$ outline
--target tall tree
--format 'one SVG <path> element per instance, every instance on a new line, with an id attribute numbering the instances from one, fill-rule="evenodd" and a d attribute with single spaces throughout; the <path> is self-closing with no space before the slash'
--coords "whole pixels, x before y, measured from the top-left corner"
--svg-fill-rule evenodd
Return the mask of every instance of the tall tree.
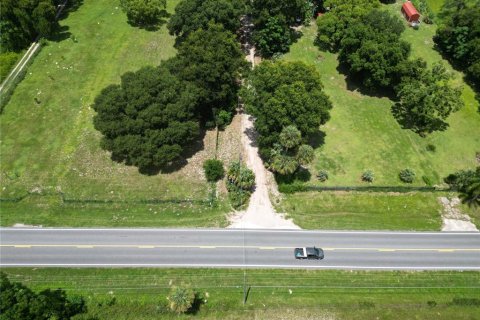
<path id="1" fill-rule="evenodd" d="M 348 29 L 351 24 L 359 20 L 366 15 L 373 9 L 379 7 L 379 0 L 326 0 L 322 5 L 327 9 L 327 13 L 317 19 L 318 31 L 316 43 L 318 45 L 323 49 L 334 51 L 338 51 L 341 40 L 344 38 L 346 30 Z"/>
<path id="2" fill-rule="evenodd" d="M 265 61 L 251 72 L 242 89 L 241 94 L 248 112 L 255 116 L 255 128 L 259 134 L 258 141 L 261 154 L 268 159 L 275 143 L 279 141 L 279 136 L 282 128 L 292 125 L 296 126 L 305 141 L 314 133 L 318 131 L 320 125 L 325 123 L 329 118 L 329 111 L 332 106 L 323 89 L 320 76 L 313 66 L 308 66 L 301 62 Z"/>
<path id="3" fill-rule="evenodd" d="M 360 19 L 351 23 L 344 33 L 344 36 L 340 43 L 339 61 L 343 64 L 347 66 L 350 76 L 359 80 L 368 88 L 375 89 L 393 88 L 397 84 L 399 79 L 398 75 L 405 62 L 408 58 L 410 51 L 410 45 L 399 38 L 404 29 L 403 22 L 397 17 L 386 11 L 374 9 Z"/>
<path id="4" fill-rule="evenodd" d="M 7 51 L 17 51 L 26 47 L 38 36 L 51 36 L 58 28 L 58 23 L 55 19 L 55 6 L 53 0 L 30 0 L 26 1 L 10 0 L 2 0 L 0 14 L 0 49 L 2 52 Z"/>
<path id="5" fill-rule="evenodd" d="M 134 25 L 141 26 L 149 26 L 157 24 L 161 18 L 165 15 L 166 4 L 166 0 L 120 0 L 121 7 L 126 13 L 130 23 Z"/>
<path id="6" fill-rule="evenodd" d="M 397 88 L 397 93 L 399 101 L 393 109 L 395 116 L 404 127 L 411 129 L 423 136 L 434 131 L 447 129 L 448 125 L 445 121 L 450 114 L 459 110 L 463 105 L 461 98 L 461 88 L 452 86 L 451 81 L 453 77 L 445 68 L 442 64 L 434 64 L 432 69 L 426 69 L 425 63 L 417 62 L 416 74 L 405 76 Z"/>
<path id="7" fill-rule="evenodd" d="M 209 23 L 208 28 L 194 31 L 187 38 L 178 48 L 178 55 L 169 62 L 171 70 L 183 80 L 190 82 L 199 88 L 199 102 L 197 105 L 197 114 L 203 119 L 212 119 L 215 115 L 212 113 L 223 111 L 233 112 L 237 103 L 237 92 L 239 88 L 239 80 L 242 73 L 246 70 L 248 65 L 239 44 L 236 40 L 235 35 L 228 31 L 220 24 Z"/>
<path id="8" fill-rule="evenodd" d="M 292 43 L 290 27 L 286 23 L 282 16 L 278 17 L 269 17 L 264 27 L 254 32 L 254 42 L 255 42 L 257 51 L 261 54 L 262 57 L 269 58 L 273 56 L 278 53 L 284 53 L 288 52 L 291 41 Z"/>
<path id="9" fill-rule="evenodd" d="M 182 41 L 191 33 L 199 29 L 207 29 L 210 22 L 222 24 L 226 30 L 235 33 L 239 30 L 241 24 L 240 20 L 240 16 L 245 13 L 245 2 L 242 0 L 182 0 L 175 8 L 175 12 L 170 18 L 167 26 L 171 35 L 177 36 Z"/>
<path id="10" fill-rule="evenodd" d="M 441 20 L 434 39 L 437 46 L 453 63 L 465 71 L 469 80 L 480 90 L 480 0 L 446 0 L 440 13 Z"/>
<path id="11" fill-rule="evenodd" d="M 123 75 L 121 81 L 121 85 L 112 85 L 104 89 L 95 100 L 93 107 L 97 114 L 94 118 L 94 127 L 103 134 L 102 147 L 112 152 L 112 157 L 116 159 L 138 167 L 142 170 L 152 167 L 161 168 L 179 158 L 185 146 L 198 137 L 199 131 L 199 124 L 195 117 L 194 109 L 197 102 L 197 91 L 196 87 L 187 82 L 180 80 L 169 71 L 165 65 L 156 68 L 146 67 L 136 72 L 130 72 Z"/>
<path id="12" fill-rule="evenodd" d="M 52 319 L 67 320 L 78 314 L 86 312 L 87 309 L 83 298 L 79 297 L 68 298 L 64 290 L 59 289 L 55 290 L 46 289 L 38 293 L 33 292 L 31 289 L 18 282 L 11 282 L 4 273 L 0 273 L 0 319 L 24 319 L 47 320 Z"/>

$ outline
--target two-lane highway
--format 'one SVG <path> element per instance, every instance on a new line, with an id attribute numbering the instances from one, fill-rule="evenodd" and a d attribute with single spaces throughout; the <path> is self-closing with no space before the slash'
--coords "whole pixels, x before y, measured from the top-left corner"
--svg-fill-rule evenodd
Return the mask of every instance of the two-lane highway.
<path id="1" fill-rule="evenodd" d="M 480 270 L 480 233 L 458 232 L 368 232 L 322 231 L 250 230 L 214 229 L 61 229 L 39 228 L 0 228 L 0 267 L 22 266 L 99 267 L 217 267 L 346 269 L 448 270 Z M 296 261 L 293 256 L 293 247 L 314 246 L 323 248 L 325 252 L 325 259 L 320 261 Z"/>

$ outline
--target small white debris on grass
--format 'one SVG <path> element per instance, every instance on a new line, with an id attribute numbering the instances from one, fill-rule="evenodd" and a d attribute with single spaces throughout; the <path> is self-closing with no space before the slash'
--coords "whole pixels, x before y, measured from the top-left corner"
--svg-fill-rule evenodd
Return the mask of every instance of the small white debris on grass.
<path id="1" fill-rule="evenodd" d="M 291 294 L 294 292 L 290 289 L 288 290 L 290 295 Z"/>

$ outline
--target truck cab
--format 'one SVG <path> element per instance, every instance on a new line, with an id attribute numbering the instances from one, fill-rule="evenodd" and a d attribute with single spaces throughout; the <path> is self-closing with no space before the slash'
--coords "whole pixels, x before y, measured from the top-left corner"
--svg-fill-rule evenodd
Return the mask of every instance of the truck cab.
<path id="1" fill-rule="evenodd" d="M 295 248 L 294 251 L 294 255 L 296 259 L 311 259 L 320 260 L 324 258 L 324 253 L 322 249 L 320 248 L 316 248 L 315 246 L 313 247 L 307 247 Z"/>

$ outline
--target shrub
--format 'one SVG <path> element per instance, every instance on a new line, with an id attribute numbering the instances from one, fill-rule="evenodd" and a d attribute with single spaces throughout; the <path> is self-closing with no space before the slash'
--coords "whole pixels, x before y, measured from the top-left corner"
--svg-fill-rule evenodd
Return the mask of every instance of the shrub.
<path id="1" fill-rule="evenodd" d="M 226 186 L 229 193 L 229 198 L 231 203 L 234 208 L 239 208 L 243 205 L 247 203 L 250 196 L 253 190 L 255 183 L 255 176 L 252 170 L 248 169 L 238 161 L 232 163 L 229 168 L 227 172 L 227 181 Z"/>
<path id="2" fill-rule="evenodd" d="M 231 122 L 232 118 L 232 113 L 225 110 L 221 110 L 216 116 L 216 124 L 220 130 L 222 130 Z"/>
<path id="3" fill-rule="evenodd" d="M 426 147 L 426 150 L 433 153 L 436 152 L 436 146 L 432 144 L 428 144 Z"/>
<path id="4" fill-rule="evenodd" d="M 364 171 L 361 177 L 362 181 L 366 182 L 370 182 L 370 183 L 374 181 L 374 175 L 373 171 L 369 170 L 365 170 L 367 171 Z"/>
<path id="5" fill-rule="evenodd" d="M 169 306 L 171 310 L 178 314 L 184 313 L 188 311 L 192 306 L 195 300 L 195 292 L 191 288 L 184 286 L 178 287 L 173 287 L 168 297 L 167 298 L 169 302 Z"/>
<path id="6" fill-rule="evenodd" d="M 317 175 L 317 179 L 318 177 L 319 181 L 324 182 L 327 180 L 328 180 L 329 176 L 327 171 L 325 170 L 320 170 L 318 174 Z"/>
<path id="7" fill-rule="evenodd" d="M 432 186 L 432 182 L 430 178 L 429 177 L 424 175 L 423 177 L 422 175 L 422 179 L 427 186 Z"/>
<path id="8" fill-rule="evenodd" d="M 166 6 L 166 0 L 121 0 L 120 4 L 125 13 L 126 13 L 130 23 L 134 25 L 141 26 L 151 26 L 157 24 L 161 18 L 164 14 Z"/>
<path id="9" fill-rule="evenodd" d="M 8 75 L 14 66 L 19 56 L 19 54 L 14 52 L 5 52 L 0 54 L 0 81 L 3 81 Z"/>
<path id="10" fill-rule="evenodd" d="M 223 162 L 219 160 L 213 159 L 209 159 L 204 162 L 203 167 L 204 171 L 207 181 L 211 182 L 215 182 L 223 178 L 225 172 L 224 171 Z"/>
<path id="11" fill-rule="evenodd" d="M 408 168 L 401 171 L 400 170 L 399 177 L 402 182 L 408 183 L 412 183 L 414 181 L 415 175 L 414 171 Z"/>

